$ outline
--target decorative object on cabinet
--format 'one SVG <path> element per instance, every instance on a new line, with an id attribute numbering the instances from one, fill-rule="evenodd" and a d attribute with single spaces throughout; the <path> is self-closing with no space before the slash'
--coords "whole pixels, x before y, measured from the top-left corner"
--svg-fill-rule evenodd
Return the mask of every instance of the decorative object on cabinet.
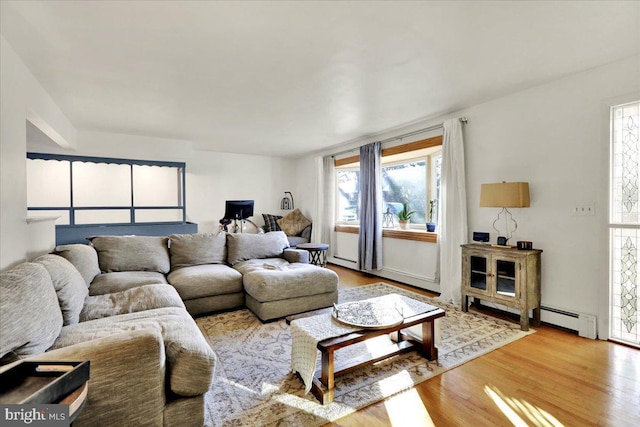
<path id="1" fill-rule="evenodd" d="M 520 326 L 523 331 L 527 331 L 529 327 L 529 310 L 533 310 L 533 323 L 536 327 L 540 324 L 541 286 L 541 256 L 542 250 L 535 249 L 525 250 L 519 250 L 508 247 L 500 247 L 478 244 L 463 244 L 462 249 L 462 310 L 468 311 L 469 297 L 473 297 L 476 305 L 480 305 L 481 300 L 492 302 L 520 310 Z"/>
<path id="2" fill-rule="evenodd" d="M 518 225 L 511 213 L 507 208 L 521 208 L 530 206 L 529 185 L 527 182 L 503 182 L 501 183 L 485 184 L 481 184 L 480 207 L 497 207 L 502 208 L 493 224 L 493 228 L 498 234 L 498 245 L 506 245 L 509 240 L 517 229 Z M 505 229 L 502 235 L 496 225 L 500 220 L 500 216 L 504 213 Z M 509 221 L 513 222 L 514 230 L 509 230 Z"/>
<path id="3" fill-rule="evenodd" d="M 530 250 L 533 248 L 532 243 L 533 242 L 527 241 L 518 241 L 517 244 L 517 249 L 522 250 Z"/>
<path id="4" fill-rule="evenodd" d="M 477 242 L 488 243 L 490 240 L 490 233 L 486 232 L 473 232 L 473 241 Z"/>

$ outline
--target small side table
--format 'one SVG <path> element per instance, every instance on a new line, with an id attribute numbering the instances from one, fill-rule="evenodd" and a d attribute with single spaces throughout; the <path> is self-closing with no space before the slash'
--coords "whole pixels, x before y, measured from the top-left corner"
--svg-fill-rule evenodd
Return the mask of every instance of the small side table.
<path id="1" fill-rule="evenodd" d="M 304 243 L 296 245 L 296 249 L 308 250 L 310 258 L 310 263 L 322 267 L 326 267 L 327 253 L 329 245 L 325 243 Z"/>

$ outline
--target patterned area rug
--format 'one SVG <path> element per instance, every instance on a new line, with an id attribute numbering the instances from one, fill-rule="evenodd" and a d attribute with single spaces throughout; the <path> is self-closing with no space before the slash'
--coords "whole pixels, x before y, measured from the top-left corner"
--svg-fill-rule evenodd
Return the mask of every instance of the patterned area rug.
<path id="1" fill-rule="evenodd" d="M 218 357 L 215 379 L 211 389 L 205 396 L 205 426 L 254 426 L 291 425 L 318 426 L 349 414 L 363 407 L 397 393 L 533 332 L 522 332 L 517 325 L 477 313 L 465 313 L 458 307 L 442 303 L 424 296 L 382 283 L 362 287 L 339 290 L 340 303 L 395 293 L 408 296 L 445 309 L 447 314 L 441 321 L 441 338 L 438 361 L 429 362 L 414 351 L 390 359 L 337 378 L 334 402 L 324 406 L 319 404 L 311 393 L 304 395 L 304 385 L 290 370 L 291 335 L 284 320 L 263 324 L 247 309 L 199 318 L 195 320 Z M 335 360 L 352 357 L 372 345 L 370 341 L 336 351 Z M 387 340 L 386 336 L 375 339 Z"/>

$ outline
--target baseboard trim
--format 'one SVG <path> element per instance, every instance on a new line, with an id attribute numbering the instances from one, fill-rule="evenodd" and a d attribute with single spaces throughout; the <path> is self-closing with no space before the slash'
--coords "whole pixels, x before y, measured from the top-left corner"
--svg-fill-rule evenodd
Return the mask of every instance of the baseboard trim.
<path id="1" fill-rule="evenodd" d="M 360 270 L 357 267 L 357 262 L 344 258 L 333 256 L 327 261 L 332 264 L 333 264 L 378 277 L 391 280 L 436 293 L 440 293 L 440 288 L 439 284 L 434 282 L 433 278 L 404 272 L 397 270 L 385 267 L 381 270 L 376 271 Z"/>

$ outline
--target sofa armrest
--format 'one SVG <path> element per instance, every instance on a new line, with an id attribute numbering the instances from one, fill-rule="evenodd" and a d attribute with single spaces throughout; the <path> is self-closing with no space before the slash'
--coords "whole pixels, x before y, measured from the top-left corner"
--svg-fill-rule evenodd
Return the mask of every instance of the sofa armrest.
<path id="1" fill-rule="evenodd" d="M 165 351 L 162 337 L 158 331 L 146 330 L 126 332 L 73 345 L 31 357 L 29 361 L 90 361 L 90 377 L 86 404 L 74 422 L 74 426 L 118 425 L 163 426 L 163 411 L 165 404 Z"/>
<path id="2" fill-rule="evenodd" d="M 305 250 L 293 249 L 285 249 L 283 253 L 284 259 L 291 263 L 304 263 L 309 264 L 309 252 Z"/>

